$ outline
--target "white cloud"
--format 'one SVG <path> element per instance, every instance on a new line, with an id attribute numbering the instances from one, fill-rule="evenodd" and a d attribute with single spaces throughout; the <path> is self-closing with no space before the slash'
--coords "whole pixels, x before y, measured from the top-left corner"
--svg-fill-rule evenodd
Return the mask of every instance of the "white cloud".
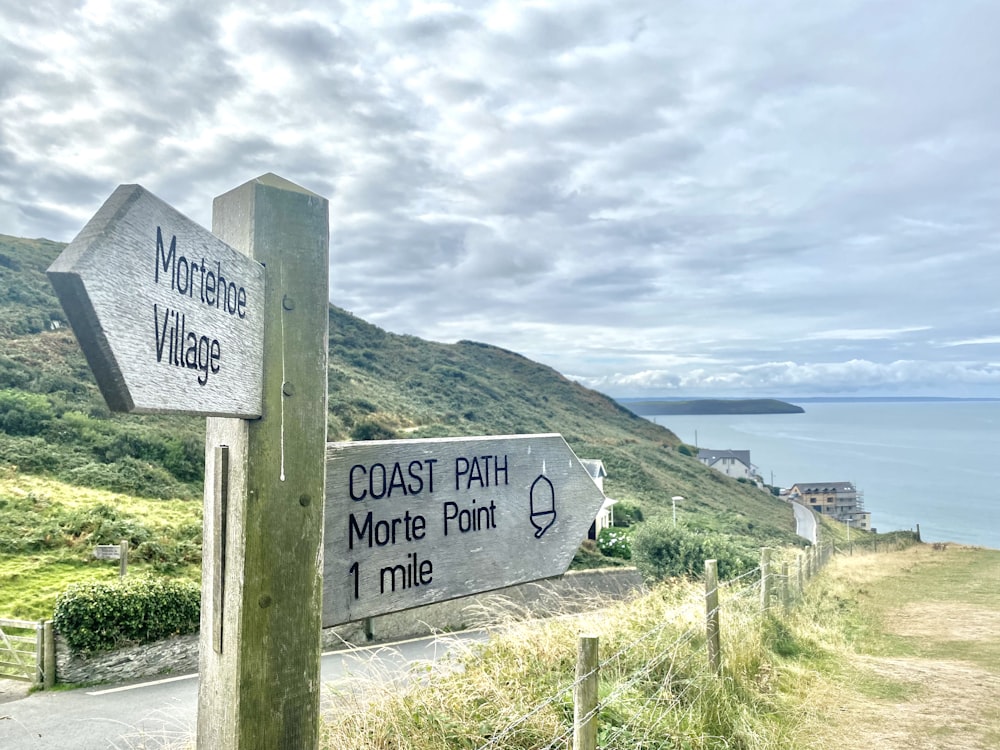
<path id="1" fill-rule="evenodd" d="M 716 12 L 700 2 L 505 2 L 106 3 L 93 0 L 56 14 L 42 4 L 7 4 L 0 22 L 0 232 L 69 240 L 119 182 L 140 182 L 198 222 L 209 226 L 211 198 L 267 170 L 276 172 L 332 199 L 332 301 L 391 330 L 444 340 L 475 339 L 511 348 L 606 390 L 880 390 L 997 393 L 992 364 L 1000 358 L 1000 313 L 995 302 L 1000 272 L 1000 134 L 994 70 L 1000 69 L 1000 6 L 980 4 L 957 9 L 927 0 L 898 5 L 851 1 L 826 4 L 765 0 Z"/>

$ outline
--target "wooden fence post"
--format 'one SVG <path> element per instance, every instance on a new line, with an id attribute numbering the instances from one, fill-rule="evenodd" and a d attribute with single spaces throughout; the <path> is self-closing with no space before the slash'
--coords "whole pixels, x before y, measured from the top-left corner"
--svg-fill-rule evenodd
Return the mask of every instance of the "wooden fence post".
<path id="1" fill-rule="evenodd" d="M 770 606 L 771 584 L 770 568 L 771 550 L 768 548 L 762 548 L 760 561 L 761 577 L 761 607 L 762 611 L 767 612 Z"/>
<path id="2" fill-rule="evenodd" d="M 119 546 L 120 570 L 120 577 L 122 580 L 126 576 L 128 563 L 129 544 L 128 540 L 121 540 Z"/>
<path id="3" fill-rule="evenodd" d="M 574 750 L 596 750 L 598 723 L 597 710 L 599 690 L 599 667 L 598 652 L 599 637 L 591 635 L 580 635 L 578 642 L 578 649 L 576 669 L 576 680 L 574 688 L 574 729 L 573 746 Z"/>
<path id="4" fill-rule="evenodd" d="M 35 628 L 36 641 L 35 650 L 35 677 L 34 682 L 39 686 L 44 687 L 45 674 L 44 663 L 44 626 L 45 620 L 37 621 Z"/>
<path id="5" fill-rule="evenodd" d="M 798 588 L 800 597 L 804 591 L 804 582 L 803 559 L 803 554 L 800 552 L 798 556 Z"/>
<path id="6" fill-rule="evenodd" d="M 54 687 L 56 680 L 56 660 L 53 622 L 46 619 L 43 623 L 43 655 L 42 659 L 43 679 L 43 688 L 47 690 Z"/>
<path id="7" fill-rule="evenodd" d="M 709 666 L 713 673 L 717 675 L 721 674 L 721 652 L 719 606 L 718 579 L 717 560 L 705 560 L 705 576 L 706 626 L 707 645 Z"/>
<path id="8" fill-rule="evenodd" d="M 325 495 L 329 307 L 328 270 L 329 221 L 327 200 L 270 173 L 214 199 L 212 232 L 225 242 L 264 265 L 267 273 L 262 309 L 252 311 L 263 318 L 262 415 L 259 419 L 208 418 L 206 432 L 204 542 L 197 748 L 315 750 L 320 742 L 320 640 L 322 617 L 322 542 Z"/>
<path id="9" fill-rule="evenodd" d="M 789 611 L 791 603 L 789 575 L 789 567 L 787 563 L 782 563 L 782 598 L 783 608 L 785 612 Z"/>

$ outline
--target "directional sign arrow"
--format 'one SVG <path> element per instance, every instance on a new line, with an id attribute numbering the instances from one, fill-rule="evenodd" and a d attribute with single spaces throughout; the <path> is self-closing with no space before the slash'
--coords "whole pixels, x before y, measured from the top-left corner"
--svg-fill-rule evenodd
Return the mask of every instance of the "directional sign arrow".
<path id="1" fill-rule="evenodd" d="M 109 407 L 115 411 L 195 414 L 249 418 L 261 414 L 264 266 L 238 252 L 140 186 L 120 185 L 47 272 Z"/>
<path id="2" fill-rule="evenodd" d="M 323 619 L 324 627 L 563 574 L 604 502 L 604 496 L 560 434 L 328 443 L 325 517 Z"/>

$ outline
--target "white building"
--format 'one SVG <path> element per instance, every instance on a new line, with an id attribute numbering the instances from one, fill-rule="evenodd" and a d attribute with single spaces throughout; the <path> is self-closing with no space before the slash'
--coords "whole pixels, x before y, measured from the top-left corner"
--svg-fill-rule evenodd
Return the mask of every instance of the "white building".
<path id="1" fill-rule="evenodd" d="M 595 539 L 601 530 L 613 526 L 614 519 L 613 508 L 617 501 L 606 497 L 588 533 L 588 538 Z M 580 459 L 580 461 L 603 494 L 604 490 L 603 480 L 608 475 L 602 460 L 594 459 Z"/>
<path id="2" fill-rule="evenodd" d="M 703 448 L 699 450 L 697 458 L 704 464 L 732 478 L 743 478 L 754 482 L 757 473 L 750 460 L 750 450 L 715 450 Z"/>

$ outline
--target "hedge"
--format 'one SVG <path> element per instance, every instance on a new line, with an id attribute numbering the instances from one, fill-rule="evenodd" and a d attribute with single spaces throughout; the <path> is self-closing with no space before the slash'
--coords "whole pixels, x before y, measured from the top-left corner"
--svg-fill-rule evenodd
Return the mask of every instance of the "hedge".
<path id="1" fill-rule="evenodd" d="M 669 577 L 682 576 L 701 577 L 704 573 L 704 562 L 708 559 L 716 559 L 718 563 L 718 573 L 721 580 L 727 580 L 755 568 L 758 560 L 756 552 L 747 548 L 732 536 L 719 533 L 701 532 L 681 526 L 673 526 L 671 520 L 663 518 L 638 525 L 631 537 L 632 561 L 647 579 L 659 581 Z"/>
<path id="2" fill-rule="evenodd" d="M 93 582 L 73 584 L 57 598 L 53 620 L 56 628 L 73 653 L 90 653 L 152 642 L 171 636 L 198 631 L 200 612 L 200 587 L 189 580 L 133 577 L 111 582 Z"/>

